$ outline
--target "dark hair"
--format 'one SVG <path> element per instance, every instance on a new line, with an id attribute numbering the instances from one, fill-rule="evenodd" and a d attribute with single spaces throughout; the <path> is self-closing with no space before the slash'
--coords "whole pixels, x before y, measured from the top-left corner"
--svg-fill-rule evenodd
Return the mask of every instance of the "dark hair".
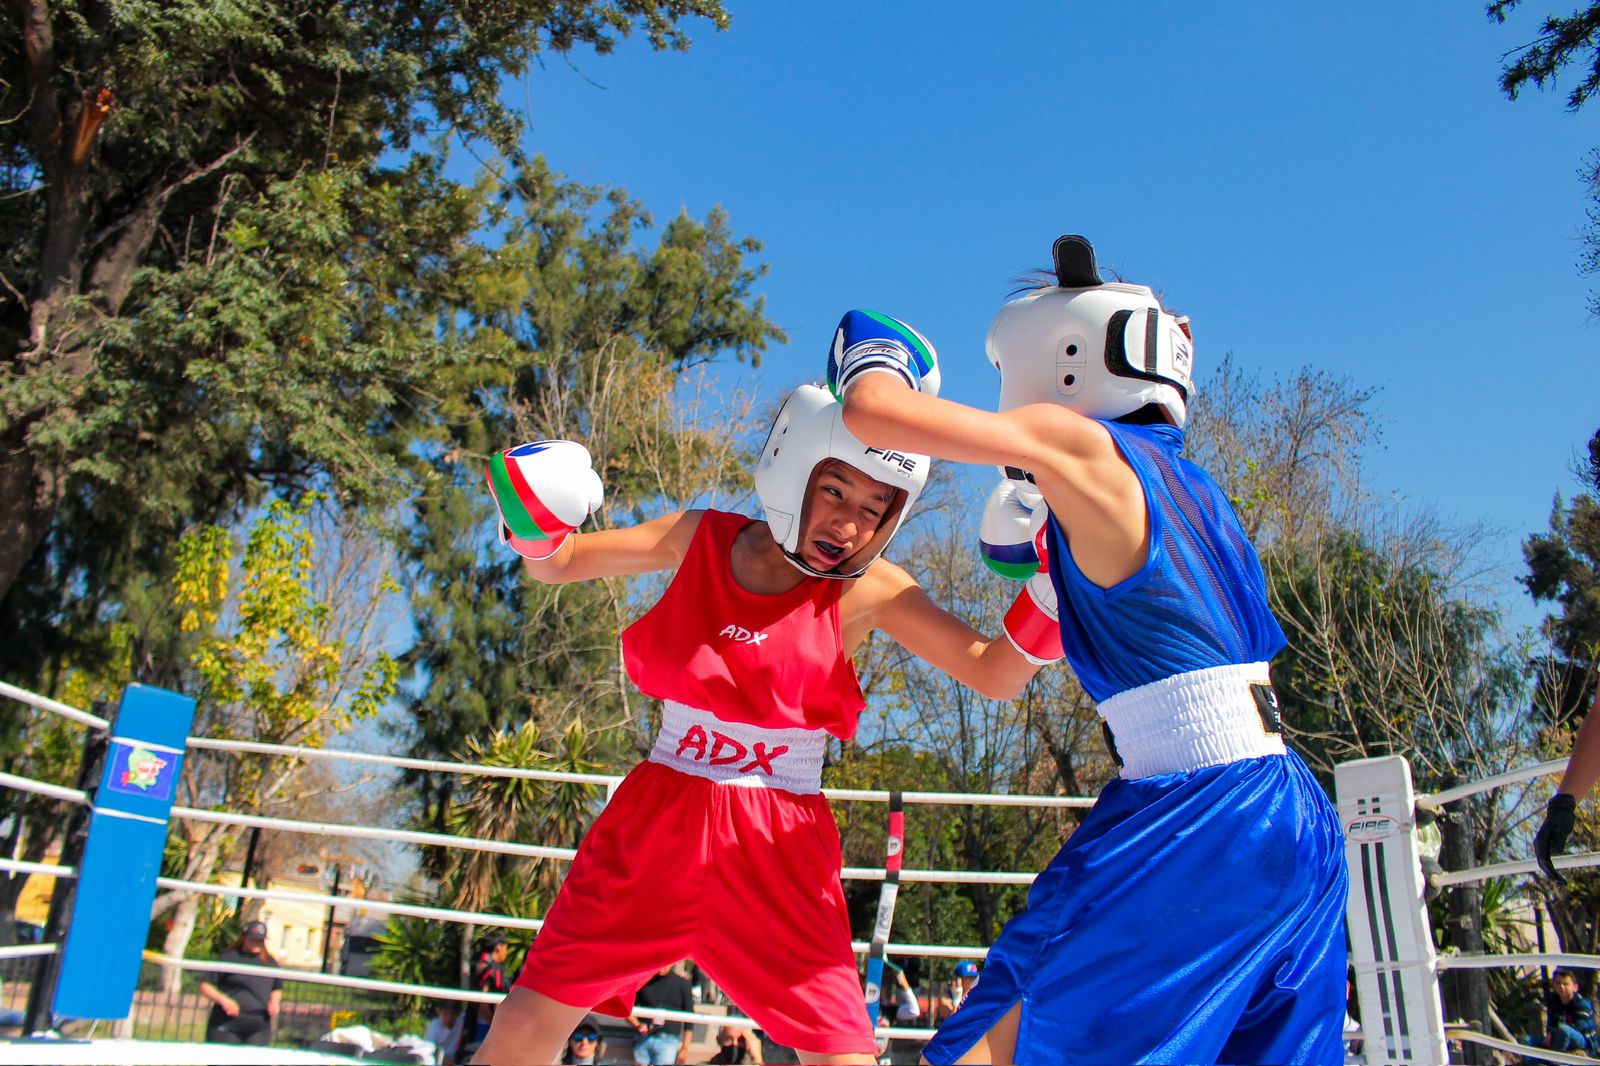
<path id="1" fill-rule="evenodd" d="M 263 964 L 275 966 L 280 965 L 268 948 L 264 939 L 257 939 L 249 937 L 242 932 L 227 949 L 237 952 L 248 942 L 259 947 L 259 955 Z"/>
<path id="2" fill-rule="evenodd" d="M 1576 984 L 1578 979 L 1575 972 L 1572 968 L 1560 967 L 1554 970 L 1551 975 L 1551 979 L 1552 983 L 1557 980 L 1563 978 L 1571 979 Z"/>
<path id="3" fill-rule="evenodd" d="M 509 946 L 509 938 L 503 933 L 496 932 L 488 934 L 481 941 L 481 950 L 486 953 L 492 951 L 496 948 L 502 946 Z"/>

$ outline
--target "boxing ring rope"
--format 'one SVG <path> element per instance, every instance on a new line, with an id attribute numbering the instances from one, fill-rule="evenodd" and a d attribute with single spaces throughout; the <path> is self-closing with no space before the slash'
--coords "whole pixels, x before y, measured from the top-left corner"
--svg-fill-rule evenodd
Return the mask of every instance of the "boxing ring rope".
<path id="1" fill-rule="evenodd" d="M 1415 855 L 1415 815 L 1497 788 L 1529 781 L 1564 769 L 1565 760 L 1553 760 L 1432 794 L 1410 795 L 1408 769 L 1405 774 L 1405 803 L 1394 803 L 1395 796 L 1363 796 L 1356 802 L 1365 821 L 1347 819 L 1342 788 L 1340 808 L 1353 875 L 1372 875 L 1370 848 L 1355 841 L 1357 824 L 1366 832 L 1387 817 L 1409 848 L 1410 871 L 1403 862 L 1393 867 L 1391 885 L 1380 867 L 1377 879 L 1383 898 L 1366 901 L 1372 923 L 1394 922 L 1393 910 L 1406 904 L 1408 878 L 1420 908 L 1422 877 Z M 1435 956 L 1429 940 L 1417 958 L 1399 958 L 1367 947 L 1351 930 L 1359 982 L 1382 989 L 1362 988 L 1363 1018 L 1388 1011 L 1404 998 L 1402 984 L 1420 980 L 1422 1000 L 1431 999 L 1438 1014 L 1438 975 L 1447 970 L 1549 964 L 1600 969 L 1600 956 L 1547 953 Z M 436 833 L 237 814 L 174 805 L 171 816 L 220 824 L 335 837 L 356 837 L 425 846 L 464 848 L 545 860 L 571 861 L 576 850 Z M 608 799 L 622 776 L 497 767 L 321 748 L 310 749 L 248 741 L 190 737 L 187 745 L 197 749 L 310 760 L 332 760 L 397 769 L 585 784 L 603 789 Z M 537 930 L 543 921 L 392 902 L 267 889 L 235 888 L 160 877 L 160 888 L 236 898 L 288 901 L 456 923 Z M 1363 1033 L 1372 1062 L 1429 1062 L 1429 1031 L 1442 1042 L 1445 1027 L 1441 1015 L 1436 1025 L 1408 1030 L 1403 1018 L 1398 1028 Z M 332 975 L 277 971 L 281 979 L 443 999 L 494 1001 L 492 994 Z M 1094 798 L 930 792 L 903 794 L 905 803 L 1080 808 L 1092 806 Z M 902 870 L 903 882 L 1027 885 L 1037 876 L 1033 872 Z M 1534 862 L 1518 861 L 1430 875 L 1432 885 L 1441 888 L 1534 873 Z M 106 719 L 0 682 L 0 694 L 103 732 L 110 727 Z M 87 792 L 0 772 L 0 785 L 76 804 L 88 803 Z M 985 948 L 891 943 L 890 954 L 931 958 L 983 958 Z M 0 870 L 56 877 L 73 877 L 72 869 L 0 859 Z M 830 801 L 888 802 L 890 790 L 825 789 Z M 220 965 L 204 960 L 175 960 L 147 952 L 146 958 L 182 969 L 218 971 Z M 880 1026 L 879 1036 L 926 1041 L 934 1030 Z M 1558 857 L 1556 866 L 1566 869 L 1600 865 L 1600 852 Z M 846 867 L 840 875 L 849 880 L 883 881 L 883 868 Z M 1505 1042 L 1450 1026 L 1450 1037 L 1497 1047 Z M 707 1024 L 708 1015 L 640 1011 L 671 1020 Z M 718 1016 L 718 1024 L 750 1024 L 748 1019 Z M 852 942 L 858 955 L 869 950 L 868 942 Z M 1418 927 L 1426 934 L 1425 908 Z M 1351 915 L 1359 908 L 1352 892 Z M 1395 939 L 1392 927 L 1387 934 L 1392 949 Z M 1437 1061 L 1447 1055 L 1440 1043 Z"/>
<path id="2" fill-rule="evenodd" d="M 0 871 L 69 879 L 77 877 L 76 867 L 62 866 L 11 859 L 0 859 Z"/>
<path id="3" fill-rule="evenodd" d="M 18 790 L 52 798 L 77 805 L 85 805 L 89 802 L 87 791 L 56 785 L 26 777 L 0 772 L 0 785 Z"/>
<path id="4" fill-rule="evenodd" d="M 60 946 L 51 942 L 50 944 L 40 944 L 18 945 L 0 947 L 0 960 L 8 959 L 47 956 L 58 952 Z"/>
<path id="5" fill-rule="evenodd" d="M 1523 1046 L 1444 1019 L 1438 977 L 1448 971 L 1511 968 L 1526 972 L 1547 965 L 1600 971 L 1600 955 L 1561 952 L 1435 953 L 1426 901 L 1431 891 L 1500 879 L 1524 878 L 1539 873 L 1532 858 L 1444 872 L 1435 866 L 1424 873 L 1416 831 L 1420 815 L 1434 813 L 1459 800 L 1564 771 L 1566 759 L 1545 761 L 1430 794 L 1413 794 L 1408 764 L 1396 755 L 1340 764 L 1335 773 L 1340 817 L 1344 827 L 1352 882 L 1347 916 L 1361 1007 L 1365 1062 L 1423 1064 L 1448 1061 L 1447 1041 L 1463 1041 L 1548 1062 L 1593 1063 L 1594 1058 Z M 1600 852 L 1554 856 L 1555 867 L 1566 870 L 1600 867 Z"/>
<path id="6" fill-rule="evenodd" d="M 219 885 L 159 876 L 156 883 L 162 889 L 183 890 L 223 897 L 270 900 L 335 907 L 351 907 L 374 912 L 494 927 L 539 930 L 544 920 L 481 912 L 475 912 L 382 900 L 327 895 L 319 893 Z M 957 959 L 983 959 L 988 950 L 980 946 L 903 944 L 889 943 L 888 953 L 894 955 Z M 0 871 L 16 872 L 61 878 L 76 877 L 76 868 L 0 858 Z M 856 954 L 864 954 L 870 946 L 868 941 L 851 941 Z"/>
<path id="7" fill-rule="evenodd" d="M 0 696 L 6 696 L 39 709 L 48 711 L 103 732 L 109 728 L 109 720 L 71 706 L 0 681 Z"/>
<path id="8" fill-rule="evenodd" d="M 368 839 L 442 847 L 453 847 L 532 858 L 544 858 L 569 861 L 575 857 L 576 849 L 524 844 L 412 830 L 318 822 L 224 812 L 174 805 L 172 817 L 249 828 L 263 828 L 314 835 Z M 1033 872 L 924 870 L 908 869 L 901 871 L 902 882 L 1004 885 L 1030 885 L 1038 876 Z M 0 785 L 82 805 L 89 801 L 84 790 L 63 787 L 12 774 L 0 773 Z M 844 867 L 840 875 L 845 880 L 882 881 L 886 875 L 882 868 Z M 555 780 L 569 780 L 583 775 L 568 775 Z M 1051 799 L 1077 797 L 1045 797 Z"/>
<path id="9" fill-rule="evenodd" d="M 1568 763 L 1565 759 L 1544 762 L 1520 769 L 1501 773 L 1435 793 L 1417 795 L 1414 800 L 1417 807 L 1431 811 L 1439 810 L 1449 803 L 1511 784 L 1520 783 L 1563 771 Z"/>
<path id="10" fill-rule="evenodd" d="M 1530 1061 L 1593 1066 L 1596 1060 L 1592 1057 L 1573 1053 L 1533 1048 L 1487 1035 L 1466 1027 L 1446 1026 L 1446 1033 L 1450 1038 L 1486 1046 L 1493 1049 L 1520 1055 Z"/>
<path id="11" fill-rule="evenodd" d="M 571 861 L 576 850 L 434 833 L 228 813 L 174 805 L 171 817 L 251 828 L 264 828 L 312 835 L 377 839 L 427 846 L 455 847 L 541 859 Z M 485 766 L 321 748 L 313 749 L 248 741 L 190 737 L 186 743 L 192 748 L 311 760 L 334 760 L 399 769 L 587 784 L 603 788 L 608 799 L 623 776 Z M 321 894 L 212 885 L 161 876 L 158 887 L 226 897 L 296 902 L 484 926 L 538 930 L 543 920 Z M 907 791 L 901 795 L 905 803 L 1066 809 L 1092 807 L 1093 797 Z M 278 970 L 273 975 L 282 979 L 428 997 L 494 1002 L 495 995 L 361 978 Z M 902 870 L 902 882 L 1028 885 L 1037 877 L 1035 872 Z M 106 719 L 0 681 L 0 694 L 103 733 L 111 727 Z M 83 806 L 91 801 L 86 791 L 0 772 L 0 786 Z M 982 946 L 906 944 L 890 943 L 889 954 L 924 958 L 981 959 L 988 953 Z M 0 858 L 0 870 L 59 878 L 76 877 L 75 868 Z M 716 1016 L 640 1008 L 637 1014 L 687 1022 L 754 1025 L 738 1015 Z M 824 789 L 825 796 L 835 802 L 889 802 L 891 790 Z M 207 960 L 176 960 L 148 951 L 147 960 L 182 969 L 217 971 L 224 967 Z M 933 1036 L 933 1029 L 879 1026 L 876 1031 L 882 1037 L 923 1041 Z M 886 875 L 882 868 L 845 867 L 842 879 L 882 882 Z M 852 941 L 852 949 L 859 955 L 870 950 L 870 942 Z M 57 949 L 51 944 L 46 952 L 30 945 L 33 954 L 46 954 Z"/>
<path id="12" fill-rule="evenodd" d="M 191 748 L 284 756 L 308 760 L 337 760 L 396 768 L 475 776 L 493 776 L 570 783 L 585 783 L 614 789 L 626 775 L 599 774 L 493 766 L 395 756 L 328 748 L 306 748 L 246 741 L 190 737 L 187 744 Z M 1018 806 L 1056 808 L 1087 808 L 1093 805 L 1093 797 L 941 792 L 902 792 L 904 802 L 931 805 Z M 831 801 L 889 802 L 891 790 L 823 788 L 823 795 Z"/>
<path id="13" fill-rule="evenodd" d="M 147 961 L 184 970 L 211 973 L 223 972 L 248 975 L 260 975 L 282 980 L 351 988 L 464 1002 L 496 1004 L 504 997 L 500 994 L 440 986 L 424 986 L 367 978 L 360 978 L 303 971 L 287 971 L 283 968 L 172 957 L 148 949 L 142 955 Z M 733 1015 L 712 1015 L 639 1005 L 632 1012 L 635 1016 L 700 1025 L 754 1024 L 748 1019 Z M 879 1027 L 878 1035 L 908 1039 L 928 1039 L 933 1030 L 889 1027 Z"/>
<path id="14" fill-rule="evenodd" d="M 1497 878 L 1507 878 L 1519 875 L 1532 875 L 1538 872 L 1537 862 L 1531 860 L 1519 860 L 1456 871 L 1435 872 L 1430 875 L 1430 882 L 1441 888 L 1476 883 Z M 1600 866 L 1600 852 L 1581 852 L 1552 857 L 1552 863 L 1559 871 Z"/>
<path id="15" fill-rule="evenodd" d="M 189 748 L 262 754 L 296 758 L 304 761 L 337 760 L 421 771 L 590 784 L 611 790 L 620 783 L 624 775 L 549 771 L 424 759 L 327 748 L 308 748 L 258 742 L 189 736 L 187 743 Z M 932 792 L 902 792 L 902 800 L 907 803 L 937 805 L 1014 806 L 1086 809 L 1094 804 L 1094 797 L 1048 796 L 1017 794 Z M 110 727 L 108 720 L 71 706 L 0 681 L 0 695 L 57 714 L 104 733 Z M 889 802 L 891 790 L 824 788 L 823 795 L 831 801 Z"/>

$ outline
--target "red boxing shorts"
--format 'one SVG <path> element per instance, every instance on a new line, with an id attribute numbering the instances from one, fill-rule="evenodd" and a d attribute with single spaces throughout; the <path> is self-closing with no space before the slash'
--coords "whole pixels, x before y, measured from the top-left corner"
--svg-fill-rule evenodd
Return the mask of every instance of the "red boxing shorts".
<path id="1" fill-rule="evenodd" d="M 635 993 L 652 975 L 683 958 L 692 958 L 762 1030 L 783 1045 L 818 1054 L 874 1053 L 875 1041 L 865 1008 L 839 876 L 842 847 L 825 797 L 715 782 L 648 761 L 631 771 L 587 834 L 516 982 L 561 1003 L 624 1018 L 631 1011 Z"/>

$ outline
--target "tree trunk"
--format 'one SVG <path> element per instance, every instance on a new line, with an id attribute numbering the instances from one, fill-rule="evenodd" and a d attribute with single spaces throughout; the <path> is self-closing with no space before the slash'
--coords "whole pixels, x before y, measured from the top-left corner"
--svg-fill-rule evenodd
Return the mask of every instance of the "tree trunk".
<path id="1" fill-rule="evenodd" d="M 197 922 L 200 900 L 199 894 L 191 893 L 181 900 L 173 913 L 163 944 L 163 953 L 171 958 L 183 958 Z M 174 966 L 164 965 L 162 978 L 163 992 L 169 998 L 177 996 L 181 990 L 182 970 Z"/>
<path id="2" fill-rule="evenodd" d="M 1491 1032 L 1487 972 L 1479 969 L 1448 970 L 1442 976 L 1441 989 L 1446 1022 L 1463 1021 L 1481 1032 Z M 1447 895 L 1448 915 L 1445 931 L 1445 944 L 1466 953 L 1480 953 L 1484 951 L 1482 893 L 1477 884 L 1455 886 Z M 1471 798 L 1450 804 L 1438 822 L 1442 835 L 1441 866 L 1447 871 L 1467 869 L 1477 865 L 1472 844 Z M 1467 1063 L 1491 1063 L 1489 1050 L 1469 1043 L 1464 1045 L 1463 1054 Z"/>
<path id="3" fill-rule="evenodd" d="M 39 470 L 32 457 L 25 450 L 17 449 L 11 458 L 0 461 L 0 603 L 43 540 L 53 519 L 60 496 L 60 482 L 52 473 Z"/>
<path id="4" fill-rule="evenodd" d="M 193 892 L 182 894 L 170 919 L 167 934 L 163 941 L 163 953 L 172 958 L 179 959 L 184 958 L 196 925 L 202 897 Z M 227 838 L 221 826 L 205 827 L 199 840 L 190 842 L 190 857 L 185 866 L 184 880 L 200 883 L 209 882 L 220 858 L 223 846 Z M 163 991 L 170 996 L 179 993 L 182 971 L 173 966 L 163 966 Z"/>

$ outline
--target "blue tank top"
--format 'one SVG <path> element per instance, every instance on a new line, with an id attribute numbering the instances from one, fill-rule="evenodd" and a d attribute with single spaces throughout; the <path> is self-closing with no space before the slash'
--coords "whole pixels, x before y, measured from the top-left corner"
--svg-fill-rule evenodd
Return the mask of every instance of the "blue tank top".
<path id="1" fill-rule="evenodd" d="M 1065 533 L 1052 513 L 1048 522 L 1050 569 L 1061 607 L 1060 618 L 1065 655 L 1086 692 L 1098 702 L 1128 689 L 1197 669 L 1270 660 L 1287 642 L 1268 606 L 1264 576 L 1257 556 L 1220 486 L 1199 468 L 1181 457 L 1183 431 L 1171 426 L 1141 426 L 1102 422 L 1139 479 L 1147 503 L 1150 538 L 1148 558 L 1139 571 L 1109 589 L 1099 588 L 1080 572 L 1068 549 Z"/>

